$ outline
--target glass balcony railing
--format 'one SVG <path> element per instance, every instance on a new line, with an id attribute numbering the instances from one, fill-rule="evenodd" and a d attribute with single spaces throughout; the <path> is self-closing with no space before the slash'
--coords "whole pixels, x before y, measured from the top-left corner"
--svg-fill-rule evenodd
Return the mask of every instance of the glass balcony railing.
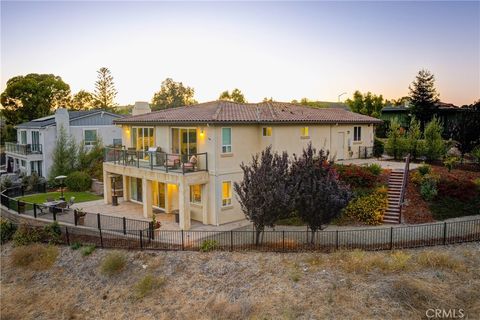
<path id="1" fill-rule="evenodd" d="M 21 155 L 38 154 L 42 154 L 42 145 L 40 144 L 22 144 L 7 142 L 5 142 L 5 148 L 6 152 L 9 152 Z"/>
<path id="2" fill-rule="evenodd" d="M 207 153 L 183 154 L 175 154 L 158 151 L 149 151 L 129 149 L 123 147 L 119 148 L 106 147 L 104 151 L 104 162 L 114 163 L 119 165 L 150 169 L 151 170 L 158 170 L 168 172 L 187 173 L 203 171 L 208 171 L 208 164 Z"/>

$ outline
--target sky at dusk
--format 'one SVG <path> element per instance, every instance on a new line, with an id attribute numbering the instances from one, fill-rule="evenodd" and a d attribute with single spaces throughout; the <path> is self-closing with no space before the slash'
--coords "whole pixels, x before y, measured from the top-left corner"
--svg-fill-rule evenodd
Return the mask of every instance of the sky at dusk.
<path id="1" fill-rule="evenodd" d="M 441 100 L 459 105 L 468 104 L 480 98 L 480 2 L 225 2 L 7 2 L 1 1 L 1 91 L 5 89 L 6 81 L 13 76 L 31 73 L 52 73 L 62 77 L 71 87 L 73 93 L 83 89 L 93 92 L 97 69 L 106 66 L 112 71 L 118 92 L 117 103 L 129 104 L 135 101 L 150 101 L 164 79 L 170 77 L 194 88 L 196 101 L 216 100 L 222 91 L 240 87 L 249 102 L 261 101 L 264 97 L 285 101 L 307 97 L 312 100 L 335 101 L 340 93 L 347 92 L 342 99 L 352 95 L 355 90 L 370 91 L 388 98 L 398 98 L 408 94 L 408 86 L 422 67 L 435 73 Z"/>

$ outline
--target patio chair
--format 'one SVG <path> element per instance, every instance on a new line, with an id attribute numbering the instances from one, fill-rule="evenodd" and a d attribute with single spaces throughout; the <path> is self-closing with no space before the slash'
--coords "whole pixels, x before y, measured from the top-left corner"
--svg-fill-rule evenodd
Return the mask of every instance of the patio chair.
<path id="1" fill-rule="evenodd" d="M 193 171 L 194 171 L 198 161 L 197 157 L 194 155 L 192 155 L 189 160 L 188 162 L 184 163 L 183 162 L 183 166 L 184 170 Z"/>
<path id="2" fill-rule="evenodd" d="M 169 168 L 175 168 L 179 166 L 180 164 L 180 155 L 170 154 L 168 154 L 165 162 L 165 166 Z"/>
<path id="3" fill-rule="evenodd" d="M 132 147 L 129 147 L 127 150 L 127 164 L 135 164 L 136 162 L 137 153 L 136 148 Z"/>
<path id="4" fill-rule="evenodd" d="M 69 207 L 72 206 L 74 204 L 75 198 L 76 197 L 72 196 L 69 201 L 67 205 L 67 208 L 71 208 Z"/>

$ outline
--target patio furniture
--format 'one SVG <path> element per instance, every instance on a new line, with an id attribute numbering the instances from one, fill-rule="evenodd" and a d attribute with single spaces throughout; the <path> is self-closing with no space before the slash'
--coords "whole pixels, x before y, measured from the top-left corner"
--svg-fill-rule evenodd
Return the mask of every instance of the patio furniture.
<path id="1" fill-rule="evenodd" d="M 190 171 L 194 171 L 196 166 L 198 162 L 198 160 L 196 156 L 194 155 L 192 155 L 189 160 L 188 162 L 184 163 L 183 162 L 183 166 L 184 170 Z"/>
<path id="2" fill-rule="evenodd" d="M 136 164 L 136 159 L 137 153 L 136 148 L 130 147 L 127 150 L 127 164 Z"/>
<path id="3" fill-rule="evenodd" d="M 66 208 L 67 204 L 67 202 L 63 200 L 56 200 L 52 201 L 48 201 L 42 204 L 44 206 L 49 208 L 49 212 L 53 213 L 57 213 L 62 211 L 63 208 Z"/>
<path id="4" fill-rule="evenodd" d="M 169 168 L 177 168 L 180 164 L 180 155 L 170 154 L 168 154 L 165 162 L 165 166 Z"/>
<path id="5" fill-rule="evenodd" d="M 67 208 L 71 208 L 69 207 L 72 206 L 74 204 L 75 198 L 76 197 L 72 196 L 69 201 L 67 205 Z"/>

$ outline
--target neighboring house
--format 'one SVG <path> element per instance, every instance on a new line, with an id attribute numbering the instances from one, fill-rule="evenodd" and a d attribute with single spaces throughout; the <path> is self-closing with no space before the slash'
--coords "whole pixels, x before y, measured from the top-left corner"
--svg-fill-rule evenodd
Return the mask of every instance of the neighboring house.
<path id="1" fill-rule="evenodd" d="M 153 209 L 179 213 L 179 224 L 182 229 L 190 229 L 191 219 L 207 224 L 216 225 L 245 219 L 233 190 L 233 183 L 242 179 L 241 162 L 249 163 L 254 155 L 271 145 L 274 151 L 288 151 L 289 155 L 300 154 L 308 143 L 319 149 L 329 150 L 331 157 L 338 159 L 349 159 L 358 157 L 359 146 L 372 147 L 374 138 L 374 126 L 383 121 L 339 108 L 312 108 L 288 103 L 272 102 L 242 104 L 224 101 L 216 101 L 189 106 L 152 112 L 139 103 L 134 107 L 133 114 L 138 113 L 138 107 L 142 107 L 144 113 L 113 121 L 122 126 L 125 149 L 109 150 L 104 163 L 104 195 L 106 203 L 112 203 L 111 177 L 123 177 L 124 200 L 142 203 L 144 217 L 151 217 Z"/>
<path id="2" fill-rule="evenodd" d="M 380 118 L 387 123 L 389 122 L 396 117 L 402 127 L 408 129 L 410 125 L 410 123 L 412 116 L 409 108 L 407 104 L 400 106 L 394 106 L 390 105 L 385 107 L 381 110 L 381 114 Z M 443 132 L 445 137 L 449 135 L 449 126 L 457 121 L 459 113 L 465 110 L 460 107 L 447 103 L 439 102 L 438 107 L 435 114 L 439 119 L 443 125 L 444 129 Z"/>
<path id="3" fill-rule="evenodd" d="M 49 171 L 52 164 L 52 153 L 54 149 L 57 136 L 62 125 L 64 127 L 68 135 L 73 137 L 77 143 L 83 143 L 87 146 L 93 145 L 98 136 L 105 145 L 120 144 L 122 135 L 121 129 L 113 124 L 113 120 L 122 118 L 123 116 L 100 110 L 76 111 L 69 111 L 59 107 L 54 115 L 41 118 L 17 125 L 17 143 L 6 142 L 5 145 L 7 172 L 23 172 L 29 175 L 33 172 L 37 172 L 41 176 L 48 177 Z"/>

